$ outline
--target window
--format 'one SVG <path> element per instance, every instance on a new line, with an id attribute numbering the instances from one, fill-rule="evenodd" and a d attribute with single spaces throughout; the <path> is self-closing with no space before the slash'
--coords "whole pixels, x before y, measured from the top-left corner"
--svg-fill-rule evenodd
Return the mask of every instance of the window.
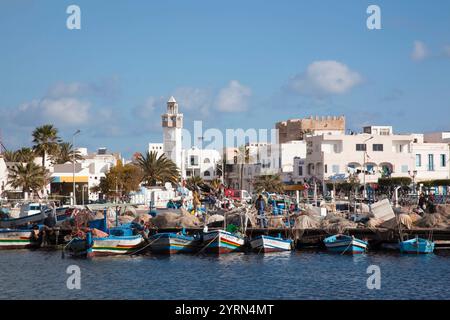
<path id="1" fill-rule="evenodd" d="M 429 154 L 428 157 L 428 171 L 434 171 L 434 156 L 433 154 Z"/>
<path id="2" fill-rule="evenodd" d="M 205 164 L 209 164 L 210 163 L 210 159 L 209 158 L 205 158 L 204 161 Z"/>
<path id="3" fill-rule="evenodd" d="M 324 172 L 327 173 L 328 173 L 328 165 L 325 165 L 324 168 Z"/>
<path id="4" fill-rule="evenodd" d="M 338 174 L 339 172 L 339 168 L 340 170 L 339 165 L 333 165 L 332 167 L 332 171 L 334 174 Z"/>
<path id="5" fill-rule="evenodd" d="M 440 157 L 441 167 L 446 167 L 447 160 L 446 159 L 446 154 L 441 154 Z"/>
<path id="6" fill-rule="evenodd" d="M 196 156 L 191 156 L 190 159 L 190 165 L 198 165 L 198 157 Z"/>
<path id="7" fill-rule="evenodd" d="M 367 145 L 365 144 L 356 144 L 356 151 L 366 151 L 367 149 Z"/>
<path id="8" fill-rule="evenodd" d="M 421 154 L 416 154 L 416 167 L 421 167 L 422 165 L 422 159 Z"/>
<path id="9" fill-rule="evenodd" d="M 209 177 L 210 176 L 210 172 L 209 171 L 205 171 L 204 174 L 205 177 Z"/>
<path id="10" fill-rule="evenodd" d="M 373 151 L 378 151 L 382 152 L 384 148 L 383 149 L 383 144 L 373 144 Z"/>
<path id="11" fill-rule="evenodd" d="M 366 166 L 366 170 L 367 174 L 373 174 L 374 172 L 374 165 L 372 164 L 367 164 Z"/>
<path id="12" fill-rule="evenodd" d="M 298 168 L 298 174 L 299 176 L 303 176 L 303 167 L 301 164 Z"/>

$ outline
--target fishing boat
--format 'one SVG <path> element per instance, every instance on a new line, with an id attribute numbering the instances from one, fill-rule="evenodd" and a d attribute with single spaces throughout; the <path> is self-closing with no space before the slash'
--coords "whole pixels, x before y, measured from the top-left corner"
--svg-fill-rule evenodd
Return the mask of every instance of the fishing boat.
<path id="1" fill-rule="evenodd" d="M 188 253 L 194 253 L 198 251 L 201 247 L 202 242 L 200 236 L 193 236 L 187 235 L 184 231 L 180 233 L 158 233 L 154 235 L 149 237 L 148 242 L 149 250 L 153 253 L 165 254 Z"/>
<path id="2" fill-rule="evenodd" d="M 111 255 L 118 255 L 129 254 L 135 252 L 143 246 L 144 242 L 142 235 L 138 234 L 133 234 L 133 229 L 125 226 L 118 227 L 112 228 L 111 227 L 109 236 L 103 237 L 93 237 L 91 232 L 88 232 L 86 236 L 87 251 L 86 253 L 87 257 Z"/>
<path id="3" fill-rule="evenodd" d="M 17 249 L 30 248 L 40 246 L 37 240 L 37 236 L 34 229 L 0 229 L 0 249 Z M 36 231 L 39 232 L 39 230 Z"/>
<path id="4" fill-rule="evenodd" d="M 206 252 L 211 253 L 215 253 L 220 254 L 233 252 L 242 250 L 245 244 L 245 240 L 243 236 L 220 229 L 221 230 L 217 230 L 207 231 L 203 233 L 203 244 Z"/>
<path id="5" fill-rule="evenodd" d="M 358 239 L 353 236 L 339 234 L 328 237 L 324 239 L 324 243 L 328 251 L 333 252 L 340 253 L 345 254 L 343 253 L 350 254 L 359 254 L 364 253 L 367 249 L 368 243 L 362 240 Z"/>
<path id="6" fill-rule="evenodd" d="M 273 252 L 288 251 L 292 250 L 292 239 L 283 239 L 280 234 L 278 237 L 274 237 L 265 235 L 254 237 L 250 242 L 251 247 L 254 251 L 266 253 Z"/>
<path id="7" fill-rule="evenodd" d="M 426 239 L 416 237 L 416 238 L 400 242 L 400 252 L 403 253 L 422 254 L 433 253 L 435 244 L 431 241 Z"/>

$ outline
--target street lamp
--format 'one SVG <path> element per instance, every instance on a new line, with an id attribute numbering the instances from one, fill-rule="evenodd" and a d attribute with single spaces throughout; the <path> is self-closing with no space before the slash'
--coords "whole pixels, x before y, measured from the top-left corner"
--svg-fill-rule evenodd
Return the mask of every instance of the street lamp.
<path id="1" fill-rule="evenodd" d="M 366 194 L 367 196 L 366 185 L 366 159 L 367 149 L 366 142 L 367 142 L 374 138 L 372 135 L 371 137 L 363 141 L 364 146 L 364 153 L 363 170 L 363 196 L 365 200 Z"/>
<path id="2" fill-rule="evenodd" d="M 73 205 L 76 205 L 76 191 L 75 186 L 76 188 L 75 179 L 75 152 L 72 153 L 73 172 Z M 73 132 L 72 139 L 72 146 L 73 150 L 75 146 L 74 142 L 75 140 L 75 136 L 81 132 L 79 129 L 74 133 Z"/>

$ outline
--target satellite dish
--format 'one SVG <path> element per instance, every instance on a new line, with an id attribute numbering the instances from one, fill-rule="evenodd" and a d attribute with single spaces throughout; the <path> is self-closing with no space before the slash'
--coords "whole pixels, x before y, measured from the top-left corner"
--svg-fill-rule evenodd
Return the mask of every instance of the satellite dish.
<path id="1" fill-rule="evenodd" d="M 167 190 L 171 190 L 172 188 L 172 184 L 170 182 L 166 182 L 164 185 L 165 189 Z"/>

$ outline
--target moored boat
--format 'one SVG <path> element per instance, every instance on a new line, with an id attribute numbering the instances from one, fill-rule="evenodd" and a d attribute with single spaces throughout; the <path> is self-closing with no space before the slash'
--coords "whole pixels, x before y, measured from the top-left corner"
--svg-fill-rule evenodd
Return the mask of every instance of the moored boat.
<path id="1" fill-rule="evenodd" d="M 203 237 L 203 242 L 204 248 L 207 253 L 215 253 L 220 254 L 233 252 L 242 250 L 245 244 L 245 240 L 243 236 L 223 230 L 212 230 L 204 232 Z"/>
<path id="2" fill-rule="evenodd" d="M 106 237 L 97 238 L 91 237 L 91 233 L 88 233 L 86 239 L 88 247 L 87 250 L 87 257 L 101 256 L 110 255 L 118 255 L 129 254 L 135 252 L 142 247 L 144 243 L 144 238 L 140 235 L 132 235 L 116 236 L 111 234 Z"/>
<path id="3" fill-rule="evenodd" d="M 39 244 L 37 240 L 37 236 L 34 229 L 0 229 L 0 249 L 19 249 L 37 247 Z M 36 231 L 39 232 L 39 230 Z"/>
<path id="4" fill-rule="evenodd" d="M 273 252 L 288 251 L 292 250 L 292 239 L 284 239 L 280 237 L 275 237 L 264 235 L 253 238 L 250 242 L 251 247 L 254 251 L 266 253 Z"/>
<path id="5" fill-rule="evenodd" d="M 154 235 L 149 237 L 148 242 L 149 250 L 153 253 L 167 254 L 186 253 L 194 253 L 198 251 L 201 247 L 202 243 L 199 236 L 192 236 L 182 233 L 158 233 Z"/>
<path id="6" fill-rule="evenodd" d="M 328 251 L 333 252 L 345 254 L 360 254 L 366 252 L 368 246 L 367 242 L 356 238 L 353 236 L 339 234 L 328 237 L 324 239 L 324 243 Z"/>
<path id="7" fill-rule="evenodd" d="M 431 241 L 426 239 L 416 237 L 416 238 L 400 242 L 400 252 L 403 253 L 422 254 L 433 253 L 435 244 Z"/>

